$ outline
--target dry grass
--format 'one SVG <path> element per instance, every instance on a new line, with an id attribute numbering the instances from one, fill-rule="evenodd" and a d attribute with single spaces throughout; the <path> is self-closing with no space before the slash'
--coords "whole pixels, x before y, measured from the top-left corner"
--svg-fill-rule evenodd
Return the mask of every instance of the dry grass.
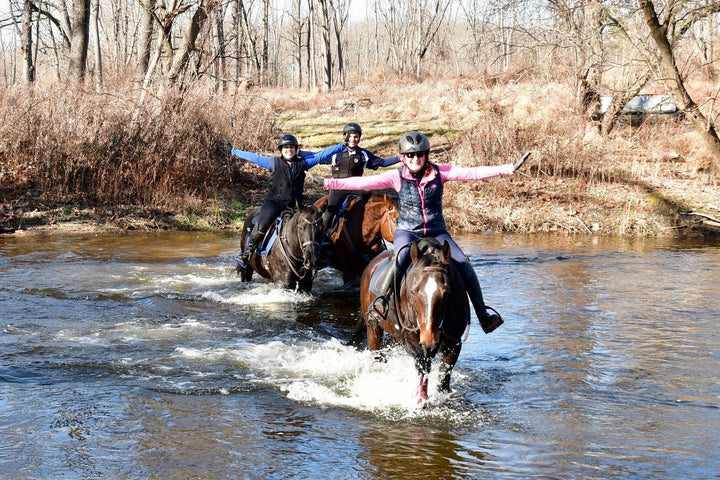
<path id="1" fill-rule="evenodd" d="M 239 148 L 271 155 L 280 132 L 297 134 L 305 149 L 316 150 L 341 140 L 341 126 L 350 121 L 359 122 L 365 131 L 361 145 L 384 157 L 395 155 L 398 136 L 414 128 L 430 135 L 434 161 L 462 165 L 502 164 L 512 162 L 527 150 L 533 155 L 519 174 L 487 181 L 447 185 L 446 216 L 451 227 L 475 231 L 554 232 L 587 234 L 664 235 L 687 233 L 712 233 L 681 212 L 696 209 L 720 217 L 718 176 L 696 133 L 684 122 L 649 122 L 639 127 L 619 127 L 610 138 L 601 138 L 583 116 L 575 112 L 573 87 L 519 73 L 502 78 L 464 77 L 416 82 L 403 79 L 387 80 L 380 72 L 364 85 L 330 93 L 295 90 L 254 89 L 235 96 L 222 96 L 212 92 L 172 93 L 149 101 L 139 109 L 135 103 L 136 95 L 127 90 L 111 95 L 50 90 L 0 92 L 0 194 L 6 218 L 24 201 L 32 208 L 72 203 L 113 211 L 109 206 L 132 205 L 150 213 L 164 211 L 182 217 L 195 215 L 216 217 L 215 226 L 228 224 L 248 206 L 259 203 L 266 192 L 269 176 L 264 170 L 235 159 L 227 159 L 220 147 L 221 138 L 229 138 Z M 329 176 L 327 169 L 321 166 L 312 173 Z M 709 85 L 698 87 L 712 93 Z M 315 188 L 311 195 L 323 194 Z"/>

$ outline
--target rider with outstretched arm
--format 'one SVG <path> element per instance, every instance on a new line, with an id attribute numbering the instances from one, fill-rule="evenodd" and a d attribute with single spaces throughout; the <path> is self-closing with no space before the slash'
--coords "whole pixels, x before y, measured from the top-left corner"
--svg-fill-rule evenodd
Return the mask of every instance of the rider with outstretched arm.
<path id="1" fill-rule="evenodd" d="M 513 164 L 494 166 L 463 167 L 433 164 L 429 159 L 430 147 L 428 138 L 417 130 L 403 134 L 399 142 L 399 153 L 403 164 L 400 168 L 372 176 L 341 179 L 325 179 L 324 184 L 325 189 L 336 189 L 361 190 L 391 188 L 398 192 L 400 216 L 394 236 L 394 250 L 398 258 L 391 262 L 378 288 L 379 295 L 369 309 L 368 315 L 379 322 L 387 318 L 391 290 L 396 273 L 403 274 L 409 262 L 409 251 L 403 247 L 420 238 L 435 237 L 442 243 L 446 240 L 450 245 L 453 258 L 462 277 L 479 321 L 485 333 L 491 333 L 504 322 L 497 313 L 491 313 L 485 305 L 479 281 L 467 257 L 448 233 L 442 210 L 443 184 L 449 181 L 472 181 L 512 174 L 522 166 L 528 154 Z"/>
<path id="2" fill-rule="evenodd" d="M 353 176 L 362 176 L 365 168 L 376 170 L 381 167 L 391 166 L 401 161 L 397 155 L 386 159 L 379 157 L 373 153 L 359 146 L 362 134 L 362 129 L 359 124 L 350 122 L 343 127 L 343 148 L 340 152 L 323 159 L 319 163 L 331 165 L 331 178 L 345 178 Z M 329 191 L 327 209 L 323 214 L 323 225 L 325 233 L 328 237 L 334 224 L 334 220 L 341 208 L 343 203 L 351 191 L 347 190 L 333 189 Z"/>
<path id="3" fill-rule="evenodd" d="M 260 210 L 259 219 L 249 236 L 249 242 L 247 247 L 236 259 L 240 268 L 245 268 L 252 253 L 256 250 L 272 222 L 285 210 L 289 208 L 302 206 L 303 200 L 305 176 L 307 171 L 321 162 L 342 151 L 344 145 L 340 143 L 316 153 L 305 151 L 299 151 L 299 143 L 295 136 L 288 134 L 279 137 L 278 144 L 279 156 L 272 157 L 262 156 L 252 152 L 243 151 L 233 147 L 229 141 L 225 140 L 225 146 L 228 154 L 256 164 L 269 170 L 272 174 L 272 181 L 269 192 Z"/>

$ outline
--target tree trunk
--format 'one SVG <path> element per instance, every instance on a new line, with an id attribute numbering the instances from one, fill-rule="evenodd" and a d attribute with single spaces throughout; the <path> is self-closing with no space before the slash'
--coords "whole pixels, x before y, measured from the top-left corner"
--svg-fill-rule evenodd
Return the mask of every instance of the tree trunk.
<path id="1" fill-rule="evenodd" d="M 24 62 L 23 61 L 24 69 L 23 73 L 25 81 L 29 84 L 33 84 L 35 80 L 35 66 L 33 61 L 32 28 L 32 15 L 33 5 L 30 0 L 26 0 L 23 6 L 21 24 L 22 22 L 21 41 L 21 46 Z"/>
<path id="2" fill-rule="evenodd" d="M 75 0 L 73 4 L 73 18 L 68 73 L 70 80 L 79 86 L 84 82 L 86 70 L 89 39 L 90 7 L 90 0 Z"/>
<path id="3" fill-rule="evenodd" d="M 152 13 L 156 4 L 156 0 L 144 0 L 142 12 L 140 21 L 141 25 L 140 30 L 140 38 L 138 48 L 139 57 L 138 68 L 138 73 L 140 78 L 144 77 L 147 72 L 150 60 L 152 40 L 154 24 L 154 19 Z"/>
<path id="4" fill-rule="evenodd" d="M 676 105 L 690 120 L 694 127 L 699 133 L 716 164 L 720 164 L 720 140 L 714 127 L 712 120 L 705 117 L 690 96 L 685 87 L 684 82 L 678 70 L 675 60 L 672 47 L 668 39 L 666 26 L 659 23 L 652 0 L 641 0 L 640 5 L 653 38 L 657 46 L 661 60 L 661 66 L 664 72 L 664 80 Z"/>
<path id="5" fill-rule="evenodd" d="M 94 17 L 93 21 L 95 37 L 95 61 L 96 77 L 95 75 L 96 83 L 96 89 L 99 93 L 102 89 L 103 81 L 103 75 L 102 58 L 100 42 L 99 21 L 100 0 L 95 0 L 94 11 Z"/>
<path id="6" fill-rule="evenodd" d="M 195 49 L 195 42 L 203 25 L 208 18 L 208 12 L 212 11 L 217 5 L 216 0 L 202 0 L 185 31 L 180 44 L 175 55 L 172 66 L 168 75 L 168 79 L 170 83 L 176 83 L 180 75 L 186 70 L 191 52 Z"/>
<path id="7" fill-rule="evenodd" d="M 321 25 L 322 49 L 322 53 L 324 61 L 323 72 L 323 91 L 330 91 L 332 87 L 332 55 L 331 48 L 330 25 L 329 7 L 328 4 L 329 0 L 320 0 Z"/>
<path id="8" fill-rule="evenodd" d="M 262 31 L 261 59 L 260 72 L 260 81 L 261 85 L 269 85 L 266 78 L 269 61 L 269 31 L 270 27 L 269 22 L 269 18 L 270 0 L 263 0 Z"/>

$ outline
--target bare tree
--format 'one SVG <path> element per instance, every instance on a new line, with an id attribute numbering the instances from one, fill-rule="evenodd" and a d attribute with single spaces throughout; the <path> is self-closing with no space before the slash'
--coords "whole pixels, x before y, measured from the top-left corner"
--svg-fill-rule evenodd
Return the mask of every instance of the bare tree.
<path id="1" fill-rule="evenodd" d="M 26 82 L 30 84 L 34 83 L 36 75 L 35 65 L 33 59 L 32 25 L 32 13 L 34 5 L 30 0 L 26 0 L 23 5 L 22 18 L 21 48 L 24 60 L 24 77 Z"/>
<path id="2" fill-rule="evenodd" d="M 142 78 L 147 72 L 150 60 L 152 39 L 154 26 L 154 18 L 153 13 L 156 4 L 156 0 L 138 0 L 142 8 L 140 23 L 140 39 L 138 45 L 138 66 L 137 71 Z"/>
<path id="3" fill-rule="evenodd" d="M 330 4 L 333 19 L 332 23 L 335 36 L 335 40 L 337 63 L 337 68 L 339 83 L 344 89 L 346 80 L 344 53 L 344 47 L 343 32 L 348 20 L 349 10 L 349 3 L 342 0 L 337 0 L 334 2 L 330 0 Z"/>
<path id="4" fill-rule="evenodd" d="M 323 90 L 328 91 L 332 89 L 332 75 L 333 71 L 332 66 L 332 55 L 330 29 L 331 29 L 331 0 L 318 0 L 320 11 L 320 21 L 321 43 L 323 62 Z"/>
<path id="5" fill-rule="evenodd" d="M 84 82 L 86 71 L 89 40 L 90 8 L 90 0 L 74 0 L 73 4 L 71 44 L 68 69 L 69 78 L 78 85 Z"/>
<path id="6" fill-rule="evenodd" d="M 103 73 L 102 58 L 100 40 L 100 28 L 99 24 L 100 8 L 100 0 L 95 0 L 94 9 L 93 7 L 94 15 L 93 21 L 95 37 L 94 35 L 95 45 L 95 65 L 96 73 L 95 71 L 96 87 L 97 91 L 101 91 L 103 83 Z"/>
<path id="7" fill-rule="evenodd" d="M 661 61 L 660 65 L 664 75 L 663 82 L 667 86 L 674 101 L 680 110 L 684 112 L 701 136 L 708 150 L 718 164 L 720 164 L 720 140 L 711 118 L 705 116 L 689 94 L 677 66 L 672 44 L 668 38 L 668 34 L 672 35 L 672 30 L 678 25 L 674 22 L 673 15 L 668 11 L 666 22 L 660 23 L 654 5 L 651 0 L 641 0 L 640 5 L 654 41 L 657 47 Z"/>
<path id="8" fill-rule="evenodd" d="M 217 0 L 201 0 L 199 5 L 192 17 L 184 33 L 176 53 L 170 70 L 167 77 L 171 83 L 176 83 L 180 74 L 184 72 L 187 67 L 190 55 L 195 48 L 195 43 L 201 29 L 208 18 L 208 14 L 218 6 Z"/>
<path id="9" fill-rule="evenodd" d="M 384 25 L 390 44 L 395 71 L 400 75 L 413 69 L 417 77 L 422 73 L 422 63 L 430 46 L 434 40 L 445 19 L 446 13 L 452 0 L 397 0 L 390 3 L 386 9 L 379 8 L 384 21 Z"/>

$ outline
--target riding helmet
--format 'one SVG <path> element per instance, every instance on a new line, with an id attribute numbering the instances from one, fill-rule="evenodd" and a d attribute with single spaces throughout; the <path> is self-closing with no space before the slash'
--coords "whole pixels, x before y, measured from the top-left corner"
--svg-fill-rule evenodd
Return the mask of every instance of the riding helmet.
<path id="1" fill-rule="evenodd" d="M 282 136 L 281 136 L 278 142 L 278 149 L 280 149 L 284 146 L 287 145 L 291 145 L 296 147 L 296 149 L 299 145 L 298 141 L 295 136 L 294 136 L 290 134 L 286 134 Z"/>
<path id="2" fill-rule="evenodd" d="M 355 123 L 349 123 L 344 126 L 343 130 L 343 134 L 345 135 L 353 133 L 358 133 L 356 134 L 362 135 L 362 130 L 359 124 Z"/>
<path id="3" fill-rule="evenodd" d="M 417 131 L 410 131 L 402 136 L 399 141 L 399 153 L 404 154 L 404 153 L 423 152 L 431 150 L 428 138 L 423 134 Z"/>

